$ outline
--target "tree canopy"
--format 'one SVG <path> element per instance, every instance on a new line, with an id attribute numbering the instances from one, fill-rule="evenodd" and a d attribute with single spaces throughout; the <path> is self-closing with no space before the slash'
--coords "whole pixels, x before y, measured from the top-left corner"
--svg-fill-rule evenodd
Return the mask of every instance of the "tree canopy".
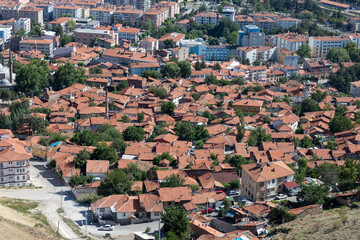
<path id="1" fill-rule="evenodd" d="M 80 83 L 84 84 L 86 82 L 86 78 L 85 71 L 83 68 L 79 67 L 80 68 L 75 68 L 75 65 L 71 63 L 67 63 L 65 64 L 60 66 L 56 72 L 55 72 L 53 81 L 51 82 L 51 86 L 52 84 L 54 90 L 60 90 L 64 88 L 72 85 L 76 83 Z"/>

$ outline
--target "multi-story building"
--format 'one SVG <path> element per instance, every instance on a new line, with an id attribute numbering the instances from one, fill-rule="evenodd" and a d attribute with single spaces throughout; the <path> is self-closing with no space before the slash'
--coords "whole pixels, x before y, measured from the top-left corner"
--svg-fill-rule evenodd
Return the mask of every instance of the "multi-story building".
<path id="1" fill-rule="evenodd" d="M 81 29 L 75 29 L 74 34 L 75 40 L 76 42 L 83 43 L 89 46 L 89 45 L 93 44 L 93 40 L 98 39 L 98 41 L 105 42 L 106 42 L 110 45 L 106 47 L 112 46 L 111 47 L 116 45 L 117 43 L 118 45 L 118 36 L 111 30 L 101 30 Z M 102 40 L 104 40 L 104 41 L 100 41 Z"/>
<path id="2" fill-rule="evenodd" d="M 312 57 L 323 58 L 325 58 L 327 54 L 330 50 L 332 48 L 341 48 L 345 47 L 348 43 L 352 41 L 349 36 L 332 36 L 314 37 L 310 36 L 312 37 L 309 37 L 309 45 L 311 49 L 311 53 Z"/>
<path id="3" fill-rule="evenodd" d="M 20 18 L 19 20 L 15 20 L 13 23 L 13 31 L 14 33 L 18 32 L 22 27 L 24 29 L 25 33 L 27 33 L 31 31 L 31 22 L 30 18 Z"/>
<path id="4" fill-rule="evenodd" d="M 185 34 L 181 33 L 178 33 L 174 32 L 172 33 L 168 33 L 163 36 L 159 39 L 159 47 L 162 48 L 167 48 L 172 47 L 179 46 L 181 39 L 182 41 L 185 37 Z M 167 45 L 167 41 L 168 41 L 171 40 L 173 44 L 173 46 L 169 46 Z"/>
<path id="5" fill-rule="evenodd" d="M 265 46 L 265 35 L 264 33 L 260 31 L 260 28 L 254 25 L 247 25 L 243 28 L 244 30 L 239 30 L 238 35 L 237 44 L 240 46 Z"/>
<path id="6" fill-rule="evenodd" d="M 268 31 L 270 31 L 277 27 L 277 21 L 269 17 L 264 16 L 262 17 L 257 17 L 255 18 L 255 22 L 256 26 L 257 26 L 261 29 Z"/>
<path id="7" fill-rule="evenodd" d="M 11 36 L 13 27 L 8 25 L 0 25 L 0 39 L 2 39 L 2 42 L 6 42 Z"/>
<path id="8" fill-rule="evenodd" d="M 154 22 L 156 27 L 158 27 L 163 23 L 165 22 L 169 15 L 169 9 L 166 7 L 159 7 L 155 8 L 152 8 L 144 13 L 143 16 L 143 21 L 145 21 L 148 19 L 149 19 Z"/>
<path id="9" fill-rule="evenodd" d="M 265 162 L 261 162 L 261 159 L 260 162 L 256 163 L 242 165 L 242 171 L 241 192 L 243 197 L 249 198 L 255 201 L 263 201 L 275 196 L 278 194 L 283 192 L 283 186 L 284 182 L 293 182 L 295 172 L 288 167 L 283 161 Z"/>
<path id="10" fill-rule="evenodd" d="M 213 12 L 200 12 L 195 15 L 195 21 L 200 24 L 209 24 L 215 26 L 219 21 L 222 17 L 220 14 Z"/>
<path id="11" fill-rule="evenodd" d="M 103 61 L 112 63 L 125 65 L 129 67 L 131 63 L 142 62 L 153 63 L 157 63 L 158 59 L 150 54 L 146 53 L 138 52 L 125 52 L 124 49 L 114 48 L 116 49 L 106 49 L 104 52 L 103 57 Z"/>
<path id="12" fill-rule="evenodd" d="M 7 20 L 12 18 L 17 19 L 19 19 L 19 11 L 20 7 L 19 5 L 14 3 L 15 2 L 9 2 L 7 3 L 2 5 L 1 8 L 1 12 L 2 20 Z"/>
<path id="13" fill-rule="evenodd" d="M 304 62 L 303 66 L 306 71 L 310 73 L 310 77 L 317 81 L 320 84 L 325 83 L 327 82 L 329 77 L 332 72 L 331 68 L 332 66 L 331 62 L 327 60 L 319 60 L 313 59 L 315 60 L 312 60 Z"/>
<path id="14" fill-rule="evenodd" d="M 159 41 L 157 39 L 150 37 L 148 38 L 147 38 L 143 40 L 139 43 L 139 47 L 142 48 L 144 48 L 146 51 L 151 52 L 155 51 L 159 49 Z"/>
<path id="15" fill-rule="evenodd" d="M 124 41 L 122 40 L 129 40 L 132 42 L 138 42 L 140 33 L 140 31 L 139 29 L 126 26 L 127 27 L 122 27 L 116 28 L 115 33 L 119 34 L 118 35 L 118 38 L 120 43 Z"/>
<path id="16" fill-rule="evenodd" d="M 43 20 L 47 22 L 48 22 L 54 19 L 53 18 L 54 4 L 49 2 L 40 2 L 35 4 L 36 7 L 43 9 Z"/>
<path id="17" fill-rule="evenodd" d="M 114 4 L 112 5 L 121 6 L 125 6 L 130 5 L 137 9 L 141 10 L 144 12 L 150 9 L 151 5 L 151 0 L 105 0 L 105 3 Z"/>
<path id="18" fill-rule="evenodd" d="M 29 161 L 31 157 L 27 154 L 23 153 L 20 153 L 13 149 L 8 148 L 5 150 L 0 151 L 0 186 L 24 186 L 28 185 L 28 180 L 30 180 L 29 172 L 30 166 Z"/>
<path id="19" fill-rule="evenodd" d="M 297 20 L 293 18 L 287 17 L 280 17 L 278 18 L 277 19 L 277 28 L 288 29 L 296 25 L 297 24 Z"/>
<path id="20" fill-rule="evenodd" d="M 64 30 L 65 29 L 67 21 L 68 21 L 71 19 L 67 17 L 59 17 L 61 18 L 57 18 L 49 22 L 49 26 L 52 30 L 53 29 L 57 26 L 61 26 Z"/>
<path id="21" fill-rule="evenodd" d="M 165 7 L 169 8 L 169 17 L 171 18 L 175 18 L 175 15 L 180 13 L 180 8 L 178 3 L 177 2 L 167 1 L 162 1 L 157 4 L 161 7 Z"/>
<path id="22" fill-rule="evenodd" d="M 20 8 L 19 13 L 19 17 L 22 18 L 29 18 L 37 23 L 42 25 L 43 23 L 43 10 L 44 9 L 40 8 L 30 5 L 27 6 L 22 8 Z"/>
<path id="23" fill-rule="evenodd" d="M 344 36 L 349 37 L 352 41 L 353 42 L 355 43 L 358 48 L 359 48 L 360 44 L 360 34 L 358 33 L 352 33 L 348 34 L 344 34 Z"/>
<path id="24" fill-rule="evenodd" d="M 289 33 L 278 34 L 273 36 L 272 41 L 275 46 L 279 48 L 284 48 L 290 51 L 296 52 L 299 48 L 299 47 L 308 42 L 308 38 L 307 36 L 295 33 Z"/>
<path id="25" fill-rule="evenodd" d="M 255 25 L 255 23 L 254 19 L 247 15 L 238 15 L 236 16 L 235 17 L 235 21 L 238 23 L 239 29 L 243 29 L 246 25 Z"/>
<path id="26" fill-rule="evenodd" d="M 235 101 L 233 104 L 235 110 L 242 110 L 240 111 L 246 112 L 257 113 L 261 111 L 263 103 L 262 101 L 246 99 L 241 99 L 243 100 Z"/>
<path id="27" fill-rule="evenodd" d="M 240 58 L 246 60 L 248 58 L 251 65 L 257 60 L 261 62 L 272 60 L 274 57 L 275 49 L 277 48 L 273 47 L 264 46 L 256 47 L 249 46 L 247 47 L 238 47 L 237 50 L 237 54 Z"/>
<path id="28" fill-rule="evenodd" d="M 53 56 L 54 49 L 54 45 L 53 40 L 49 39 L 27 39 L 20 41 L 20 50 L 23 51 L 37 50 L 42 52 L 44 54 L 48 54 L 49 56 Z"/>
<path id="29" fill-rule="evenodd" d="M 206 52 L 205 59 L 211 61 L 226 61 L 227 58 L 229 54 L 229 49 L 227 46 L 223 45 L 206 45 Z"/>
<path id="30" fill-rule="evenodd" d="M 91 9 L 90 10 L 90 15 L 94 16 L 95 20 L 99 21 L 102 24 L 112 24 L 114 19 L 115 6 L 111 6 L 111 5 L 109 6 L 101 6 Z"/>
<path id="31" fill-rule="evenodd" d="M 129 22 L 132 24 L 133 24 L 137 21 L 141 21 L 140 20 L 143 15 L 143 11 L 138 9 L 133 8 L 133 6 L 129 5 L 127 6 L 118 7 L 117 9 L 114 13 L 114 22 L 118 22 L 122 21 L 125 22 Z"/>
<path id="32" fill-rule="evenodd" d="M 277 48 L 277 62 L 278 62 L 285 65 L 296 66 L 298 65 L 298 57 L 296 53 L 283 48 Z"/>
<path id="33" fill-rule="evenodd" d="M 1 140 L 0 155 L 0 186 L 26 186 L 30 178 L 29 174 L 30 166 L 29 161 L 32 157 L 32 155 L 26 151 L 22 144 L 18 142 L 18 140 L 11 138 L 11 131 L 6 129 L 0 129 Z"/>
<path id="34" fill-rule="evenodd" d="M 232 21 L 234 21 L 235 15 L 235 9 L 233 5 L 228 5 L 224 6 L 222 13 L 222 18 L 228 18 Z"/>
<path id="35" fill-rule="evenodd" d="M 62 17 L 65 15 L 69 15 L 69 17 L 76 18 L 82 18 L 83 16 L 83 12 L 82 7 L 76 5 L 70 4 L 61 4 L 54 6 L 54 17 L 55 19 L 61 17 Z"/>

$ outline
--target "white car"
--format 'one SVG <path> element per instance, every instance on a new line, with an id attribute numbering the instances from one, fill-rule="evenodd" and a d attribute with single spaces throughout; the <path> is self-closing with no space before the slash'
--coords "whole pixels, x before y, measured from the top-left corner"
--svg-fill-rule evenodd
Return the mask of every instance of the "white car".
<path id="1" fill-rule="evenodd" d="M 229 195 L 239 195 L 239 191 L 233 190 L 232 189 L 229 193 Z"/>
<path id="2" fill-rule="evenodd" d="M 275 199 L 280 200 L 286 199 L 288 196 L 284 194 L 280 194 L 276 196 Z"/>
<path id="3" fill-rule="evenodd" d="M 100 231 L 113 231 L 114 230 L 114 226 L 108 225 L 105 225 L 101 226 L 97 229 Z"/>

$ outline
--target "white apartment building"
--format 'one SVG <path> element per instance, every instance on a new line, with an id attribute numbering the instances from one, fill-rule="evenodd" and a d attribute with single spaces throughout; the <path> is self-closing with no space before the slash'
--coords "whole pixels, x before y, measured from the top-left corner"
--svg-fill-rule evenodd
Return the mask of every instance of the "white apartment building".
<path id="1" fill-rule="evenodd" d="M 74 18 L 82 18 L 83 16 L 83 11 L 81 7 L 76 5 L 68 4 L 63 4 L 55 6 L 53 11 L 54 19 L 61 17 L 65 14 L 71 14 L 71 17 Z"/>
<path id="2" fill-rule="evenodd" d="M 213 12 L 200 12 L 195 15 L 195 21 L 199 23 L 200 24 L 210 24 L 214 26 L 215 26 L 222 17 L 220 14 Z"/>
<path id="3" fill-rule="evenodd" d="M 143 11 L 138 9 L 134 9 L 126 7 L 118 7 L 116 11 L 114 13 L 114 22 L 118 22 L 122 21 L 126 22 L 130 22 L 133 24 L 137 21 L 141 20 L 140 19 L 143 15 Z"/>
<path id="4" fill-rule="evenodd" d="M 27 33 L 31 31 L 31 22 L 30 18 L 20 18 L 19 20 L 15 20 L 13 23 L 13 31 L 14 33 L 18 32 L 22 27 L 24 29 L 25 33 Z"/>
<path id="5" fill-rule="evenodd" d="M 47 39 L 26 39 L 21 41 L 20 42 L 20 50 L 23 51 L 27 51 L 36 50 L 40 51 L 44 54 L 48 54 L 49 56 L 53 56 L 54 50 L 54 45 L 53 40 Z"/>
<path id="6" fill-rule="evenodd" d="M 19 153 L 13 149 L 9 148 L 5 150 L 0 151 L 0 186 L 26 186 L 30 178 L 29 174 L 29 170 L 30 166 L 29 161 L 31 157 L 27 154 L 23 154 Z"/>
<path id="7" fill-rule="evenodd" d="M 356 45 L 359 49 L 360 45 L 360 34 L 358 33 L 353 33 L 349 34 L 344 34 L 344 36 L 346 36 L 350 38 Z"/>
<path id="8" fill-rule="evenodd" d="M 309 40 L 309 45 L 311 49 L 311 51 L 312 57 L 325 58 L 327 54 L 330 50 L 332 48 L 340 48 L 345 47 L 348 43 L 352 41 L 350 37 L 344 36 L 324 36 L 322 37 L 310 37 Z"/>
<path id="9" fill-rule="evenodd" d="M 255 47 L 254 47 L 248 46 L 250 47 L 239 47 L 237 48 L 238 56 L 242 59 L 247 60 L 245 59 L 249 59 L 251 65 L 253 65 L 253 64 L 256 60 L 257 55 L 257 51 Z"/>
<path id="10" fill-rule="evenodd" d="M 289 29 L 290 28 L 297 24 L 297 20 L 293 18 L 287 17 L 281 17 L 283 18 L 278 18 L 277 21 L 277 28 Z"/>
<path id="11" fill-rule="evenodd" d="M 101 6 L 91 9 L 90 10 L 90 15 L 94 16 L 95 20 L 99 21 L 102 24 L 112 24 L 114 19 L 114 15 L 115 9 L 114 7 L 108 7 Z"/>
<path id="12" fill-rule="evenodd" d="M 0 25 L 0 39 L 2 39 L 4 43 L 5 42 L 11 37 L 12 29 L 13 29 L 12 26 L 6 25 Z"/>
<path id="13" fill-rule="evenodd" d="M 26 7 L 20 8 L 19 13 L 19 18 L 29 18 L 33 20 L 41 25 L 44 23 L 43 18 L 43 10 L 42 8 L 38 8 L 34 6 L 28 6 Z"/>
<path id="14" fill-rule="evenodd" d="M 289 33 L 291 32 L 287 33 L 279 34 L 273 36 L 272 39 L 273 44 L 277 47 L 280 48 L 284 48 L 290 51 L 296 52 L 299 48 L 299 47 L 308 42 L 308 37 L 300 34 L 294 33 Z"/>
<path id="15" fill-rule="evenodd" d="M 139 29 L 126 26 L 127 27 L 120 27 L 115 30 L 116 31 L 114 32 L 118 34 L 118 38 L 120 43 L 125 39 L 125 40 L 129 40 L 132 42 L 138 42 L 140 33 L 140 31 Z"/>

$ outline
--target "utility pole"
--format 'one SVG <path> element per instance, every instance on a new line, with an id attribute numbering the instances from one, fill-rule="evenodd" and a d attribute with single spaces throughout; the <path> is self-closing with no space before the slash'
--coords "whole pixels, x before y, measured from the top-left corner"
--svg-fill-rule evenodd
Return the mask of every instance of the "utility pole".
<path id="1" fill-rule="evenodd" d="M 161 214 L 160 212 L 159 225 L 159 240 L 161 240 Z"/>

